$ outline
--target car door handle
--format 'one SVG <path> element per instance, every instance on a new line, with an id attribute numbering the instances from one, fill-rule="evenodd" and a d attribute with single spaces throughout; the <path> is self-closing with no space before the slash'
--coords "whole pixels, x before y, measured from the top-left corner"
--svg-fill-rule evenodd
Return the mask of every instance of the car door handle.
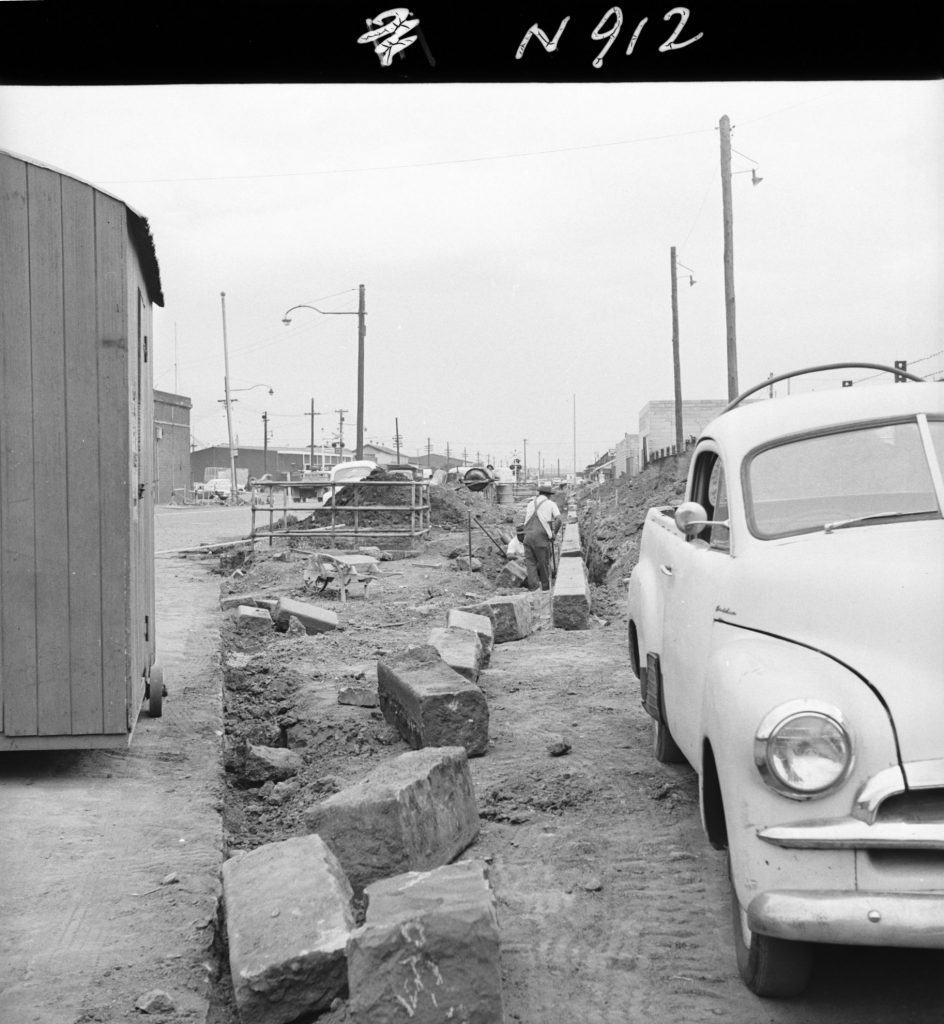
<path id="1" fill-rule="evenodd" d="M 673 571 L 671 566 L 666 564 L 661 564 L 659 567 L 660 572 L 667 576 L 673 576 Z"/>

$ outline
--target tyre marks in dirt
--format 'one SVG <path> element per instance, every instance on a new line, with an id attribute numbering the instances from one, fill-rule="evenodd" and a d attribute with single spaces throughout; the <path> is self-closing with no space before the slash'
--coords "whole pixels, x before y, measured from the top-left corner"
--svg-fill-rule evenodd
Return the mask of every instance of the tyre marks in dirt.
<path id="1" fill-rule="evenodd" d="M 937 1024 L 944 1023 L 944 955 L 937 951 L 821 949 L 809 992 L 795 1000 L 760 1000 L 742 985 L 735 965 L 723 853 L 712 850 L 701 828 L 695 775 L 687 765 L 660 765 L 652 757 L 649 720 L 639 705 L 638 685 L 626 666 L 624 623 L 579 633 L 545 630 L 521 642 L 499 646 L 481 681 L 489 700 L 493 743 L 487 755 L 470 762 L 483 821 L 482 834 L 467 855 L 490 857 L 492 880 L 499 902 L 506 1019 L 531 1024 L 703 1024 L 719 1020 L 731 1024 Z M 548 739 L 564 733 L 571 746 L 567 756 L 550 757 Z"/>

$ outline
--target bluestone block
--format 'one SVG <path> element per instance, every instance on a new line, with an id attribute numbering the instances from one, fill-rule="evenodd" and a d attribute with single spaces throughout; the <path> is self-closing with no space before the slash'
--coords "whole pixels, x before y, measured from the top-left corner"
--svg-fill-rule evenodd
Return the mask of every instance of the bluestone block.
<path id="1" fill-rule="evenodd" d="M 474 841 L 479 831 L 479 815 L 465 750 L 459 746 L 406 752 L 368 774 L 362 781 L 310 807 L 302 816 L 306 827 L 321 836 L 333 850 L 356 892 L 378 879 L 406 871 L 427 869 L 449 863 Z"/>
<path id="2" fill-rule="evenodd" d="M 308 835 L 262 846 L 224 861 L 222 873 L 231 974 L 237 1007 L 242 1020 L 256 1024 L 280 1024 L 327 1009 L 334 999 L 344 994 L 347 988 L 346 941 L 354 926 L 351 887 L 334 854 L 318 835 Z"/>

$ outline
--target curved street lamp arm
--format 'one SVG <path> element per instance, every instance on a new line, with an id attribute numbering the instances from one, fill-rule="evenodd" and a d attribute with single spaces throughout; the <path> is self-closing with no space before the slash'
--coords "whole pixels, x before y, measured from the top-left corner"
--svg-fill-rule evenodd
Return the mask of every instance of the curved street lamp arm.
<path id="1" fill-rule="evenodd" d="M 358 311 L 325 311 L 309 304 L 299 304 L 288 309 L 283 316 L 282 321 L 286 324 L 290 322 L 289 313 L 299 308 L 306 308 L 311 309 L 323 315 L 359 315 Z"/>

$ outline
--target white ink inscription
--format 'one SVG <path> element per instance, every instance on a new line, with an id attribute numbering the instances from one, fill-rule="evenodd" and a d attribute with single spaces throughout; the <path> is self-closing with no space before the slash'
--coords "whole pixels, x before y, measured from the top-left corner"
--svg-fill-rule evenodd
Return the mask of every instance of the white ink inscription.
<path id="1" fill-rule="evenodd" d="M 592 66 L 598 70 L 602 67 L 607 54 L 621 32 L 624 18 L 622 7 L 614 6 L 607 10 L 590 34 L 594 41 L 605 41 L 603 46 L 592 60 Z M 678 23 L 667 39 L 658 46 L 658 52 L 663 53 L 681 49 L 701 39 L 705 33 L 700 32 L 684 40 L 679 39 L 690 17 L 690 8 L 674 7 L 663 16 L 664 22 L 678 17 Z M 531 39 L 537 39 L 548 54 L 557 51 L 565 28 L 570 20 L 568 15 L 561 22 L 552 39 L 536 22 L 526 31 L 516 51 L 516 59 L 521 59 Z M 644 16 L 637 22 L 626 50 L 626 56 L 632 55 L 649 18 Z"/>
<path id="2" fill-rule="evenodd" d="M 418 37 L 406 35 L 419 25 L 419 19 L 411 17 L 412 13 L 408 8 L 400 7 L 384 11 L 373 18 L 367 18 L 368 31 L 361 35 L 357 41 L 362 44 L 374 44 L 374 50 L 382 66 L 389 67 L 393 57 L 416 41 Z"/>

